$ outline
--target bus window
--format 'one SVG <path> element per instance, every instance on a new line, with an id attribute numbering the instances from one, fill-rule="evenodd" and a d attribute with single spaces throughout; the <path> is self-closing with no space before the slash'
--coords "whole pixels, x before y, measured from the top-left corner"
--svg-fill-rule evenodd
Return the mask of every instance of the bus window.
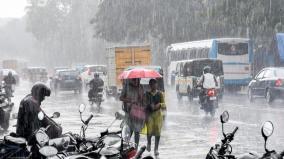
<path id="1" fill-rule="evenodd" d="M 241 55 L 248 54 L 248 43 L 238 43 L 234 44 L 224 43 L 218 43 L 218 53 L 224 55 Z"/>

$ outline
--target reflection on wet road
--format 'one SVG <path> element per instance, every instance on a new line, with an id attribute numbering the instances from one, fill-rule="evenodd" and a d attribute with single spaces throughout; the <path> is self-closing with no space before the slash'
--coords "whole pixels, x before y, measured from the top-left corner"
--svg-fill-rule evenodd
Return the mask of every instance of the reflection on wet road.
<path id="1" fill-rule="evenodd" d="M 221 124 L 219 120 L 219 116 L 224 110 L 228 110 L 230 114 L 230 120 L 225 126 L 225 132 L 231 132 L 237 125 L 239 129 L 235 136 L 235 139 L 232 143 L 234 155 L 250 151 L 255 151 L 260 153 L 264 153 L 263 144 L 264 142 L 261 135 L 260 129 L 263 122 L 269 120 L 273 122 L 275 127 L 274 133 L 268 141 L 268 147 L 277 151 L 284 151 L 284 121 L 284 103 L 277 100 L 275 106 L 270 106 L 266 105 L 264 100 L 257 100 L 254 104 L 250 104 L 244 95 L 230 95 L 225 96 L 214 118 L 207 116 L 199 109 L 199 105 L 195 102 L 190 105 L 185 97 L 182 102 L 178 102 L 174 91 L 168 90 L 166 95 L 168 111 L 161 138 L 160 153 L 160 158 L 164 159 L 177 158 L 184 158 L 201 159 L 205 157 L 211 146 L 212 146 L 222 138 L 221 129 Z M 114 113 L 121 109 L 121 103 L 112 99 L 104 102 L 100 108 L 89 106 L 86 92 L 81 95 L 70 92 L 62 92 L 56 96 L 52 94 L 43 104 L 43 108 L 47 114 L 51 114 L 56 111 L 61 112 L 61 117 L 57 120 L 63 127 L 65 132 L 71 131 L 79 134 L 81 122 L 79 116 L 78 108 L 79 104 L 84 103 L 88 106 L 84 114 L 85 119 L 92 113 L 95 115 L 87 131 L 87 136 L 91 136 L 98 135 L 100 131 L 105 130 L 114 118 Z M 29 88 L 28 84 L 23 82 L 22 86 L 17 88 L 14 100 L 16 105 L 13 112 L 17 112 L 20 99 L 24 97 L 29 92 Z M 15 119 L 11 121 L 9 131 L 15 131 L 13 126 L 16 121 Z M 119 122 L 116 122 L 112 129 L 118 129 Z M 140 144 L 146 144 L 144 135 Z"/>

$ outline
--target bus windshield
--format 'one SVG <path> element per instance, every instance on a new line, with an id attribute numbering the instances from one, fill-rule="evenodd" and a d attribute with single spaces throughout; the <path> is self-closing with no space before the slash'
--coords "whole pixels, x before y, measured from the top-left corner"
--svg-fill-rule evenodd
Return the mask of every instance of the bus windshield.
<path id="1" fill-rule="evenodd" d="M 235 44 L 227 43 L 218 43 L 218 53 L 224 55 L 243 55 L 248 54 L 248 43 L 233 43 Z"/>

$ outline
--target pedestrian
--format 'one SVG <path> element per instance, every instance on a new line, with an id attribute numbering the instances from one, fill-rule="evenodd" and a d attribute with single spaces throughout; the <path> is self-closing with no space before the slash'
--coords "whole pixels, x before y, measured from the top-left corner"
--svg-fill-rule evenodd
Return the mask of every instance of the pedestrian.
<path id="1" fill-rule="evenodd" d="M 123 110 L 125 111 L 126 123 L 129 126 L 130 130 L 130 138 L 134 132 L 134 140 L 136 145 L 136 149 L 138 148 L 140 137 L 140 133 L 145 123 L 146 116 L 145 115 L 145 108 L 143 104 L 144 91 L 140 83 L 140 79 L 136 78 L 134 79 L 128 79 L 127 83 L 125 80 L 124 84 L 123 89 L 121 93 L 120 99 L 123 103 Z"/>
<path id="2" fill-rule="evenodd" d="M 155 156 L 158 156 L 159 154 L 158 150 L 161 133 L 161 131 L 163 123 L 163 110 L 166 110 L 166 107 L 164 99 L 164 94 L 160 91 L 158 89 L 158 83 L 156 79 L 152 79 L 149 81 L 150 91 L 145 92 L 145 102 L 147 113 L 146 127 L 147 131 L 147 151 L 150 152 L 151 150 L 151 142 L 152 136 L 155 136 L 155 143 L 154 152 Z"/>

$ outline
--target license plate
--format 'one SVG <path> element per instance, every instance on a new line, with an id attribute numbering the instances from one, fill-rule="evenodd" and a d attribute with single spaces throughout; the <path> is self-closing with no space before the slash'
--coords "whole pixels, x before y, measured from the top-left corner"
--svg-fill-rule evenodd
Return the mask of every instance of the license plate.
<path id="1" fill-rule="evenodd" d="M 208 99 L 212 100 L 216 100 L 218 98 L 216 97 L 211 97 Z"/>

